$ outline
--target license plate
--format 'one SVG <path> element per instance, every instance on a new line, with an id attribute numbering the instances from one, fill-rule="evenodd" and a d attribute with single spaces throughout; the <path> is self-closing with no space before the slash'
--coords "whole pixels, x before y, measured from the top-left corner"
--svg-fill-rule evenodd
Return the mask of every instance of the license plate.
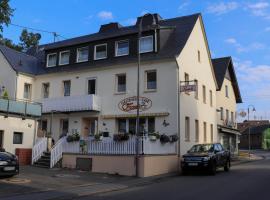
<path id="1" fill-rule="evenodd" d="M 198 166 L 198 163 L 188 163 L 189 166 Z"/>
<path id="2" fill-rule="evenodd" d="M 4 171 L 14 171 L 15 169 L 15 167 L 6 167 L 5 166 Z"/>

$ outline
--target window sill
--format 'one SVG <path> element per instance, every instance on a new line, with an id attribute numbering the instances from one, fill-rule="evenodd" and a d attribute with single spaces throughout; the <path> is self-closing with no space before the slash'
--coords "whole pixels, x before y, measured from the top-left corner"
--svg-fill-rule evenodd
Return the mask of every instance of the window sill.
<path id="1" fill-rule="evenodd" d="M 126 94 L 126 92 L 115 92 L 114 95 L 122 95 Z"/>
<path id="2" fill-rule="evenodd" d="M 76 63 L 80 63 L 87 62 L 90 60 L 86 60 L 78 61 L 77 59 Z"/>
<path id="3" fill-rule="evenodd" d="M 149 90 L 145 90 L 144 93 L 150 93 L 157 92 L 157 89 L 147 89 Z"/>
<path id="4" fill-rule="evenodd" d="M 107 59 L 107 57 L 104 57 L 100 58 L 94 58 L 94 60 L 102 60 Z"/>

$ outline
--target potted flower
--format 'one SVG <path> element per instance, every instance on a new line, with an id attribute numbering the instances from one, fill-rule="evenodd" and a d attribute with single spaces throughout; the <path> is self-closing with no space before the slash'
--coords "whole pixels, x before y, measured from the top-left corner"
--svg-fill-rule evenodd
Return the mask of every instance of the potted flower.
<path id="1" fill-rule="evenodd" d="M 160 142 L 163 144 L 168 143 L 170 140 L 169 136 L 168 136 L 164 134 L 163 133 L 160 137 Z"/>
<path id="2" fill-rule="evenodd" d="M 152 141 L 157 141 L 155 140 L 160 139 L 160 134 L 157 132 L 158 133 L 154 132 L 149 134 L 148 135 L 148 136 L 151 142 Z"/>
<path id="3" fill-rule="evenodd" d="M 126 141 L 129 139 L 129 134 L 124 133 L 120 133 L 118 134 L 114 134 L 113 139 L 113 140 L 117 142 Z"/>
<path id="4" fill-rule="evenodd" d="M 95 133 L 94 138 L 96 141 L 101 141 L 103 139 L 103 135 L 99 133 L 100 134 L 96 134 Z"/>
<path id="5" fill-rule="evenodd" d="M 172 143 L 177 142 L 179 138 L 176 134 L 175 135 L 171 135 L 169 136 L 171 144 Z"/>

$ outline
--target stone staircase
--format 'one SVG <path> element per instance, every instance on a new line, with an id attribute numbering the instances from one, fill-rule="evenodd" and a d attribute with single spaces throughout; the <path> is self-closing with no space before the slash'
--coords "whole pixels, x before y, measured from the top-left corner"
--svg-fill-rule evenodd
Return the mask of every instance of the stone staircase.
<path id="1" fill-rule="evenodd" d="M 50 152 L 44 152 L 40 159 L 34 163 L 34 166 L 44 168 L 50 168 L 50 164 L 51 154 Z"/>

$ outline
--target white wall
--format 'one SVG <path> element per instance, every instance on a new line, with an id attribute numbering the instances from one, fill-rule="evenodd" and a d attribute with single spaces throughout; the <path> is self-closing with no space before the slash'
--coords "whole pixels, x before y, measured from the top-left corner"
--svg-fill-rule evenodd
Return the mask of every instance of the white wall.
<path id="1" fill-rule="evenodd" d="M 30 98 L 31 102 L 34 98 L 33 98 L 35 95 L 35 86 L 36 84 L 34 83 L 35 79 L 33 76 L 30 76 L 22 74 L 18 74 L 17 83 L 17 99 L 23 100 L 27 100 L 29 99 L 24 99 L 24 84 L 27 83 L 32 85 L 32 90 L 31 99 Z"/>
<path id="2" fill-rule="evenodd" d="M 204 143 L 203 122 L 207 122 L 207 142 L 211 142 L 210 139 L 210 124 L 213 124 L 214 136 L 214 142 L 217 141 L 216 108 L 216 88 L 214 76 L 207 49 L 207 45 L 203 34 L 202 25 L 200 19 L 198 19 L 192 32 L 190 37 L 187 42 L 185 47 L 177 59 L 179 65 L 180 71 L 180 80 L 183 81 L 185 80 L 184 76 L 187 72 L 189 75 L 189 80 L 198 79 L 198 101 L 195 97 L 193 91 L 189 94 L 181 93 L 180 98 L 180 116 L 181 121 L 180 125 L 181 143 L 181 154 L 187 153 L 188 148 L 189 150 L 193 144 L 200 143 Z M 185 118 L 186 116 L 190 118 L 190 141 L 185 141 Z M 195 119 L 199 120 L 199 141 L 197 142 L 195 140 Z M 206 85 L 206 103 L 207 104 L 203 103 L 203 98 L 202 85 Z M 210 90 L 212 90 L 213 98 L 213 107 L 210 106 Z M 197 53 L 199 49 L 201 56 L 201 61 L 199 63 Z"/>
<path id="3" fill-rule="evenodd" d="M 15 98 L 16 86 L 16 73 L 10 65 L 3 55 L 1 51 L 0 52 L 0 87 L 5 86 L 8 92 L 10 98 Z"/>
<path id="4" fill-rule="evenodd" d="M 42 97 L 42 83 L 50 82 L 50 98 L 63 97 L 63 80 L 71 80 L 71 96 L 76 95 L 87 95 L 87 79 L 90 78 L 95 77 L 97 81 L 97 95 L 100 96 L 101 102 L 101 108 L 99 124 L 100 129 L 106 129 L 102 125 L 104 121 L 106 123 L 106 127 L 111 134 L 116 133 L 117 127 L 114 119 L 103 119 L 102 116 L 110 115 L 133 114 L 137 112 L 128 113 L 121 111 L 118 107 L 118 103 L 122 100 L 128 97 L 136 96 L 137 70 L 136 62 L 135 64 L 116 66 L 98 69 L 87 70 L 78 72 L 53 74 L 37 76 L 36 78 L 34 92 L 35 95 L 33 101 L 39 101 Z M 155 113 L 168 112 L 170 116 L 158 117 L 156 119 L 156 131 L 159 131 L 160 133 L 175 134 L 177 133 L 177 85 L 176 62 L 170 62 L 147 63 L 143 64 L 142 63 L 140 77 L 141 82 L 140 89 L 140 96 L 146 97 L 152 100 L 152 107 L 148 110 L 141 113 Z M 145 77 L 145 70 L 153 70 L 153 69 L 157 70 L 157 90 L 154 92 L 145 91 L 144 79 Z M 127 92 L 124 94 L 116 94 L 115 89 L 116 84 L 115 75 L 125 73 L 126 75 Z M 53 125 L 53 132 L 59 132 L 59 121 L 55 120 L 56 125 Z M 76 116 L 78 122 L 83 117 L 77 114 L 70 114 L 69 117 Z M 170 125 L 166 127 L 161 125 L 165 118 Z M 94 114 L 88 114 L 89 118 Z M 80 126 L 79 122 L 76 126 Z"/>
<path id="5" fill-rule="evenodd" d="M 15 149 L 18 148 L 32 148 L 33 146 L 35 127 L 35 121 L 33 120 L 28 120 L 30 119 L 23 120 L 20 118 L 11 117 L 5 118 L 2 116 L 0 116 L 0 131 L 4 131 L 4 135 L 3 146 L 7 152 L 15 153 Z M 23 143 L 21 144 L 13 144 L 13 133 L 15 132 L 23 132 Z"/>

